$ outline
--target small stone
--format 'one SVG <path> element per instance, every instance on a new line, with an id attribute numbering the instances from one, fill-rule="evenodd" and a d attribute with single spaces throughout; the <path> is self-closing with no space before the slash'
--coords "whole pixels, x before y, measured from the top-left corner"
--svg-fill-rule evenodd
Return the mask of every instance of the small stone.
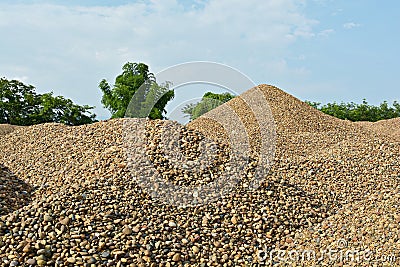
<path id="1" fill-rule="evenodd" d="M 24 253 L 28 253 L 30 251 L 31 247 L 28 243 L 25 247 L 24 245 L 23 251 Z"/>
<path id="2" fill-rule="evenodd" d="M 45 249 L 40 249 L 37 251 L 37 255 L 45 255 L 46 251 Z"/>
<path id="3" fill-rule="evenodd" d="M 36 258 L 37 261 L 42 260 L 46 260 L 46 257 L 42 254 L 40 255 Z"/>
<path id="4" fill-rule="evenodd" d="M 108 251 L 104 251 L 106 252 L 101 253 L 101 257 L 104 258 L 108 258 L 110 256 L 110 252 Z"/>
<path id="5" fill-rule="evenodd" d="M 119 163 L 118 166 L 120 168 L 124 168 L 128 165 L 125 163 Z"/>
<path id="6" fill-rule="evenodd" d="M 11 261 L 10 265 L 8 266 L 12 267 L 20 265 L 19 264 L 19 262 L 17 261 Z"/>
<path id="7" fill-rule="evenodd" d="M 45 266 L 47 262 L 44 260 L 37 260 L 37 265 L 41 266 Z"/>
<path id="8" fill-rule="evenodd" d="M 88 264 L 93 264 L 97 262 L 97 261 L 94 257 L 90 257 L 87 261 Z"/>
<path id="9" fill-rule="evenodd" d="M 175 253 L 172 259 L 173 261 L 177 262 L 181 260 L 181 255 L 179 253 Z"/>
<path id="10" fill-rule="evenodd" d="M 70 219 L 71 218 L 67 217 L 61 220 L 60 221 L 61 224 L 64 225 L 68 225 L 70 223 Z"/>
<path id="11" fill-rule="evenodd" d="M 76 261 L 77 260 L 73 257 L 69 257 L 68 259 L 67 257 L 67 262 L 74 264 Z"/>
<path id="12" fill-rule="evenodd" d="M 44 217 L 43 216 L 45 222 L 51 222 L 53 220 L 52 216 L 48 215 L 49 214 L 45 214 Z"/>
<path id="13" fill-rule="evenodd" d="M 151 254 L 152 253 L 148 250 L 145 250 L 144 253 L 145 256 L 150 256 Z"/>
<path id="14" fill-rule="evenodd" d="M 123 229 L 122 233 L 125 235 L 130 235 L 132 233 L 132 229 L 128 226 L 126 225 Z"/>
<path id="15" fill-rule="evenodd" d="M 168 222 L 169 227 L 176 227 L 177 226 L 175 222 L 170 221 L 169 224 Z"/>
<path id="16" fill-rule="evenodd" d="M 29 259 L 25 262 L 29 265 L 35 265 L 36 264 L 36 260 L 32 258 Z"/>
<path id="17" fill-rule="evenodd" d="M 238 222 L 238 220 L 236 216 L 234 216 L 231 218 L 231 222 L 234 224 L 237 224 Z"/>
<path id="18" fill-rule="evenodd" d="M 193 246 L 192 249 L 192 250 L 196 255 L 199 251 L 199 248 L 197 246 Z"/>

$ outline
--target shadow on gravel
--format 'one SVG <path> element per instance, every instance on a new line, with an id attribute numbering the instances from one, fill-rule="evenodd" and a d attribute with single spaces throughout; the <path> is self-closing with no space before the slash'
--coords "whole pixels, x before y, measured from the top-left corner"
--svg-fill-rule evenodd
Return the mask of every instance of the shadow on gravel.
<path id="1" fill-rule="evenodd" d="M 9 214 L 14 211 L 23 207 L 31 202 L 31 194 L 34 188 L 20 179 L 14 174 L 6 167 L 0 163 L 0 216 Z"/>

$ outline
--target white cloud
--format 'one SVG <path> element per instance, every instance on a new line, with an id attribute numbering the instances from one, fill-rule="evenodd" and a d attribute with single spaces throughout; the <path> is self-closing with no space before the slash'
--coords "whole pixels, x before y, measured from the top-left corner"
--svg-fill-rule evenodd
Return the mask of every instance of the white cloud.
<path id="1" fill-rule="evenodd" d="M 318 33 L 318 36 L 326 38 L 327 37 L 335 32 L 335 30 L 333 29 L 325 29 L 327 30 L 323 30 Z"/>
<path id="2" fill-rule="evenodd" d="M 357 28 L 361 26 L 361 24 L 353 22 L 347 22 L 349 23 L 344 23 L 343 26 L 345 29 L 350 29 Z"/>
<path id="3" fill-rule="evenodd" d="M 284 71 L 290 69 L 281 59 L 286 57 L 288 46 L 304 38 L 312 38 L 322 34 L 314 32 L 313 28 L 317 21 L 310 19 L 302 13 L 303 0 L 250 0 L 246 1 L 226 0 L 203 2 L 187 9 L 174 0 L 152 1 L 119 6 L 96 7 L 68 6 L 50 4 L 10 5 L 0 4 L 0 34 L 8 37 L 2 41 L 0 73 L 13 77 L 30 77 L 29 81 L 43 90 L 53 90 L 77 101 L 98 106 L 97 112 L 105 116 L 100 103 L 101 94 L 97 87 L 98 82 L 105 77 L 112 82 L 126 61 L 141 61 L 150 65 L 152 71 L 156 72 L 168 66 L 187 61 L 198 60 L 217 61 L 231 65 L 243 71 L 254 79 L 259 79 L 263 72 L 259 70 L 268 61 L 280 62 L 280 69 Z M 10 70 L 9 65 L 20 67 L 19 71 Z"/>
<path id="4" fill-rule="evenodd" d="M 24 76 L 16 76 L 9 78 L 12 80 L 17 80 L 25 83 L 28 82 L 29 78 L 30 77 Z"/>
<path id="5" fill-rule="evenodd" d="M 298 56 L 297 59 L 298 60 L 302 61 L 305 60 L 306 60 L 306 56 L 302 54 Z"/>
<path id="6" fill-rule="evenodd" d="M 338 9 L 330 14 L 333 16 L 336 16 L 342 13 L 343 11 L 343 9 L 339 9 L 341 8 Z"/>

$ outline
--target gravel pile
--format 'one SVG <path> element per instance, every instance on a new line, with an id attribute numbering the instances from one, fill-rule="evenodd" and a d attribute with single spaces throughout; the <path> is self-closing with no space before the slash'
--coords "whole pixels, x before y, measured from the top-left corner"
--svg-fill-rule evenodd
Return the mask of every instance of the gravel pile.
<path id="1" fill-rule="evenodd" d="M 4 266 L 189 266 L 242 266 L 268 261 L 271 250 L 306 249 L 323 249 L 332 245 L 340 239 L 347 239 L 348 245 L 355 248 L 374 247 L 381 254 L 398 253 L 400 248 L 399 209 L 399 142 L 388 136 L 378 136 L 372 129 L 356 124 L 339 120 L 321 113 L 275 87 L 261 85 L 194 121 L 185 128 L 172 121 L 150 121 L 142 119 L 121 119 L 74 127 L 57 124 L 45 124 L 22 128 L 0 138 L 0 204 L 0 258 Z M 218 177 L 240 171 L 242 176 L 221 197 L 210 203 L 204 202 L 200 195 L 192 197 L 205 205 L 184 206 L 165 204 L 157 193 L 165 189 L 162 184 L 190 188 L 212 184 L 219 188 Z M 247 182 L 254 176 L 265 136 L 274 140 L 268 124 L 269 116 L 262 124 L 254 113 L 254 103 L 263 102 L 263 96 L 267 100 L 276 124 L 276 150 L 267 147 L 274 156 L 270 171 L 257 185 L 257 190 L 248 190 Z M 233 109 L 246 129 L 250 150 L 248 164 L 242 169 L 236 169 L 228 157 L 234 149 L 227 140 L 230 135 L 214 119 L 218 118 L 221 124 L 234 126 L 239 123 L 223 115 L 227 109 Z M 171 151 L 177 147 L 183 149 L 182 158 L 175 158 Z M 204 165 L 191 165 L 196 158 L 205 159 Z M 309 266 L 318 262 L 311 260 L 295 264 Z M 177 159 L 185 161 L 186 167 L 177 168 Z M 132 136 L 126 136 L 127 129 L 137 129 Z M 143 134 L 144 138 L 136 142 L 126 142 L 135 139 Z M 326 258 L 317 263 L 332 265 Z M 285 265 L 281 260 L 273 258 L 273 263 Z M 181 192 L 165 191 L 177 196 Z"/>
<path id="2" fill-rule="evenodd" d="M 357 123 L 371 130 L 376 132 L 379 135 L 385 135 L 397 141 L 400 141 L 400 118 L 393 118 L 395 119 L 383 120 L 376 122 L 359 122 Z"/>
<path id="3" fill-rule="evenodd" d="M 7 124 L 0 124 L 0 135 L 4 135 L 12 132 L 20 126 L 16 126 Z"/>

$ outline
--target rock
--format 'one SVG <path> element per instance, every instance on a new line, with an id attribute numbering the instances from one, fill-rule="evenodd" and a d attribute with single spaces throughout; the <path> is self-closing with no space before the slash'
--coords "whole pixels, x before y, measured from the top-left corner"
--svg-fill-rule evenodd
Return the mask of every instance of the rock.
<path id="1" fill-rule="evenodd" d="M 148 250 L 145 250 L 144 253 L 145 256 L 150 256 L 151 254 L 152 253 Z"/>
<path id="2" fill-rule="evenodd" d="M 74 264 L 75 262 L 76 264 L 76 260 L 75 257 L 69 257 L 68 259 L 67 257 L 67 262 L 70 263 Z"/>
<path id="3" fill-rule="evenodd" d="M 236 216 L 233 216 L 231 219 L 232 224 L 237 224 L 238 222 L 238 220 Z"/>
<path id="4" fill-rule="evenodd" d="M 94 257 L 90 257 L 87 261 L 88 264 L 93 264 L 97 262 L 97 261 Z"/>
<path id="5" fill-rule="evenodd" d="M 44 260 L 37 260 L 37 265 L 40 266 L 44 266 L 48 263 Z"/>
<path id="6" fill-rule="evenodd" d="M 63 225 L 69 225 L 70 221 L 70 218 L 68 217 L 63 218 L 65 219 L 60 220 L 60 223 Z"/>
<path id="7" fill-rule="evenodd" d="M 179 253 L 175 253 L 173 256 L 172 260 L 175 262 L 177 262 L 181 260 L 181 255 Z"/>
<path id="8" fill-rule="evenodd" d="M 126 226 L 122 229 L 124 230 L 122 231 L 124 235 L 130 235 L 132 233 L 132 229 L 130 227 Z"/>
<path id="9" fill-rule="evenodd" d="M 193 246 L 192 249 L 192 250 L 196 255 L 199 251 L 199 248 L 197 246 Z"/>
<path id="10" fill-rule="evenodd" d="M 31 248 L 30 244 L 28 244 L 23 247 L 23 251 L 24 253 L 28 253 L 29 252 Z"/>
<path id="11" fill-rule="evenodd" d="M 36 264 L 36 260 L 32 258 L 31 258 L 27 260 L 26 263 L 28 265 L 35 265 Z"/>
<path id="12" fill-rule="evenodd" d="M 49 222 L 53 221 L 53 217 L 47 214 L 45 214 L 43 218 L 43 219 L 45 222 Z"/>
<path id="13" fill-rule="evenodd" d="M 110 257 L 110 252 L 108 251 L 104 251 L 106 252 L 102 252 L 101 255 L 102 258 L 106 258 Z"/>

